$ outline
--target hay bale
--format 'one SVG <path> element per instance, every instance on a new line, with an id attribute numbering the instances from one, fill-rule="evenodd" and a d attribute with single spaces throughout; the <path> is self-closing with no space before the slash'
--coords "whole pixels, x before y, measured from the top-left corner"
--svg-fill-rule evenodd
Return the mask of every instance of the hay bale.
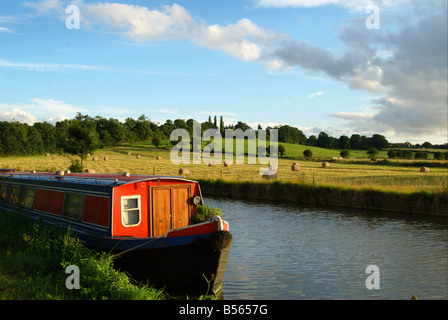
<path id="1" fill-rule="evenodd" d="M 426 167 L 421 167 L 420 170 L 420 172 L 428 172 L 429 173 L 430 172 L 430 168 Z"/>
<path id="2" fill-rule="evenodd" d="M 273 180 L 277 179 L 277 175 L 276 172 L 269 170 L 262 172 L 262 178 L 265 179 L 269 180 Z"/>
<path id="3" fill-rule="evenodd" d="M 232 166 L 232 163 L 227 161 L 224 162 L 224 167 L 228 167 Z"/>
<path id="4" fill-rule="evenodd" d="M 45 155 L 46 157 L 50 157 L 50 153 L 46 153 Z"/>
<path id="5" fill-rule="evenodd" d="M 127 171 L 123 171 L 125 172 L 122 172 L 122 176 L 124 176 L 129 177 L 130 175 L 131 174 Z"/>
<path id="6" fill-rule="evenodd" d="M 213 161 L 212 161 L 208 163 L 208 166 L 216 166 L 215 162 Z"/>
<path id="7" fill-rule="evenodd" d="M 330 163 L 328 162 L 323 162 L 322 164 L 322 168 L 326 168 L 330 167 Z"/>
<path id="8" fill-rule="evenodd" d="M 87 173 L 96 173 L 95 169 L 85 169 L 84 172 Z"/>
<path id="9" fill-rule="evenodd" d="M 98 161 L 98 157 L 94 157 L 93 156 L 92 161 Z"/>
<path id="10" fill-rule="evenodd" d="M 108 161 L 110 159 L 108 157 L 104 157 L 104 161 Z"/>
<path id="11" fill-rule="evenodd" d="M 132 155 L 132 153 L 130 152 L 128 152 L 127 155 Z"/>
<path id="12" fill-rule="evenodd" d="M 190 170 L 187 168 L 182 168 L 180 169 L 179 170 L 179 175 L 186 175 L 191 174 Z"/>
<path id="13" fill-rule="evenodd" d="M 299 171 L 301 170 L 300 165 L 299 163 L 293 163 L 291 167 L 291 171 Z"/>
<path id="14" fill-rule="evenodd" d="M 157 156 L 156 159 L 157 160 L 162 160 L 162 157 L 161 156 Z"/>
<path id="15" fill-rule="evenodd" d="M 56 157 L 56 155 L 54 155 L 53 154 L 52 159 L 55 159 Z"/>
<path id="16" fill-rule="evenodd" d="M 140 159 L 142 156 L 141 155 L 137 155 L 136 158 L 136 159 Z"/>

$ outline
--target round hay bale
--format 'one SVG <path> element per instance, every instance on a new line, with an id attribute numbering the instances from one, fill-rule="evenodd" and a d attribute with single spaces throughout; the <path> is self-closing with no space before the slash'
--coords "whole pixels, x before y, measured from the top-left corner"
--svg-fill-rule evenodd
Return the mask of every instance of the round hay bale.
<path id="1" fill-rule="evenodd" d="M 124 176 L 129 177 L 130 175 L 131 174 L 127 171 L 123 171 L 125 172 L 122 172 L 122 176 Z"/>
<path id="2" fill-rule="evenodd" d="M 140 159 L 142 156 L 141 155 L 137 155 L 136 158 L 136 159 Z"/>
<path id="3" fill-rule="evenodd" d="M 98 161 L 98 157 L 94 157 L 93 156 L 92 161 Z"/>
<path id="4" fill-rule="evenodd" d="M 64 174 L 70 174 L 71 172 L 71 171 L 67 169 L 68 170 L 63 171 L 66 173 Z"/>
<path id="5" fill-rule="evenodd" d="M 215 162 L 213 161 L 212 161 L 208 163 L 208 166 L 216 166 Z"/>
<path id="6" fill-rule="evenodd" d="M 54 155 L 53 154 L 52 159 L 55 159 L 56 157 L 56 155 Z"/>
<path id="7" fill-rule="evenodd" d="M 276 172 L 269 170 L 262 173 L 262 178 L 265 179 L 269 180 L 273 180 L 277 179 L 277 176 Z"/>
<path id="8" fill-rule="evenodd" d="M 104 161 L 108 161 L 110 159 L 108 157 L 104 157 Z"/>
<path id="9" fill-rule="evenodd" d="M 85 169 L 84 172 L 87 173 L 96 173 L 95 169 Z"/>
<path id="10" fill-rule="evenodd" d="M 46 157 L 50 157 L 50 153 L 46 153 L 45 155 Z"/>
<path id="11" fill-rule="evenodd" d="M 291 171 L 299 171 L 301 170 L 300 165 L 299 163 L 293 163 L 291 167 Z"/>
<path id="12" fill-rule="evenodd" d="M 330 167 L 330 163 L 328 162 L 323 162 L 322 164 L 322 168 L 326 168 Z"/>
<path id="13" fill-rule="evenodd" d="M 190 170 L 187 168 L 182 168 L 180 169 L 179 170 L 179 175 L 186 175 L 191 174 Z"/>
<path id="14" fill-rule="evenodd" d="M 162 160 L 162 157 L 161 156 L 157 156 L 156 159 L 157 160 Z"/>
<path id="15" fill-rule="evenodd" d="M 420 170 L 420 172 L 428 172 L 429 173 L 430 172 L 430 168 L 426 167 L 421 167 Z"/>
<path id="16" fill-rule="evenodd" d="M 224 162 L 224 167 L 228 167 L 232 166 L 232 163 L 227 161 Z"/>
<path id="17" fill-rule="evenodd" d="M 132 153 L 130 152 L 128 152 L 127 155 L 132 155 Z"/>

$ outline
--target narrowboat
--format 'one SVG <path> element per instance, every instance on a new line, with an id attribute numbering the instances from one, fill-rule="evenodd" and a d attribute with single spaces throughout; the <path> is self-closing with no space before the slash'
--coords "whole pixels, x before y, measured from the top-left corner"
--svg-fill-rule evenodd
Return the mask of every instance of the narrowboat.
<path id="1" fill-rule="evenodd" d="M 93 249 L 111 252 L 117 255 L 116 267 L 128 273 L 137 281 L 163 288 L 168 292 L 184 293 L 194 295 L 209 292 L 218 294 L 221 288 L 232 241 L 228 223 L 218 216 L 209 221 L 193 224 L 190 219 L 196 212 L 196 207 L 203 202 L 199 183 L 179 176 L 150 176 L 122 174 L 100 174 L 74 173 L 59 171 L 55 173 L 37 172 L 21 172 L 5 169 L 0 169 L 0 208 L 27 215 L 44 222 L 69 227 L 84 244 Z"/>

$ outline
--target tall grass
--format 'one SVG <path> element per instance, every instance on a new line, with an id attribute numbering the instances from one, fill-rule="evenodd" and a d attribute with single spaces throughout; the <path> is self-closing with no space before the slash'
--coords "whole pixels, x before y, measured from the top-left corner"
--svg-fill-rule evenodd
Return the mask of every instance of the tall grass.
<path id="1" fill-rule="evenodd" d="M 149 286 L 137 285 L 124 273 L 113 269 L 113 258 L 112 254 L 94 252 L 83 245 L 68 231 L 55 226 L 51 227 L 38 222 L 34 222 L 29 218 L 10 212 L 0 211 L 0 299 L 53 300 L 105 300 L 156 300 L 167 299 L 162 291 Z M 76 265 L 80 271 L 80 289 L 66 289 L 66 279 L 71 275 L 64 272 L 68 265 Z"/>

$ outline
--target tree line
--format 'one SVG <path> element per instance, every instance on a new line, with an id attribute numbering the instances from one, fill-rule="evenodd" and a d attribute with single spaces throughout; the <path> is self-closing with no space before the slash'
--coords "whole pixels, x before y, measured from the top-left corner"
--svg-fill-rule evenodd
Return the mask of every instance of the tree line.
<path id="1" fill-rule="evenodd" d="M 161 141 L 169 138 L 172 131 L 179 128 L 186 129 L 192 136 L 194 119 L 183 120 L 185 119 L 167 120 L 162 124 L 154 123 L 143 114 L 138 119 L 128 118 L 123 122 L 113 118 L 108 119 L 100 116 L 92 117 L 78 113 L 75 118 L 58 122 L 54 125 L 46 122 L 40 122 L 30 125 L 24 123 L 0 121 L 0 156 L 19 156 L 61 152 L 73 154 L 89 153 L 98 148 L 111 147 L 125 143 L 130 143 L 138 141 L 152 141 L 157 147 Z M 285 125 L 273 127 L 268 127 L 266 131 L 268 138 L 271 129 L 277 129 L 279 142 L 305 145 L 331 149 L 353 150 L 369 150 L 373 148 L 379 150 L 388 149 L 391 145 L 383 135 L 375 134 L 371 137 L 362 136 L 358 134 L 354 134 L 349 137 L 344 135 L 337 138 L 329 136 L 326 132 L 321 132 L 318 136 L 312 135 L 308 137 L 298 128 Z M 245 123 L 240 121 L 235 125 L 225 125 L 221 115 L 219 122 L 216 116 L 212 119 L 210 115 L 207 121 L 201 123 L 201 131 L 203 132 L 208 129 L 216 129 L 225 137 L 225 129 L 240 129 L 244 131 L 252 128 Z M 401 157 L 405 154 L 391 153 L 390 157 Z M 255 133 L 262 128 L 259 124 Z"/>

